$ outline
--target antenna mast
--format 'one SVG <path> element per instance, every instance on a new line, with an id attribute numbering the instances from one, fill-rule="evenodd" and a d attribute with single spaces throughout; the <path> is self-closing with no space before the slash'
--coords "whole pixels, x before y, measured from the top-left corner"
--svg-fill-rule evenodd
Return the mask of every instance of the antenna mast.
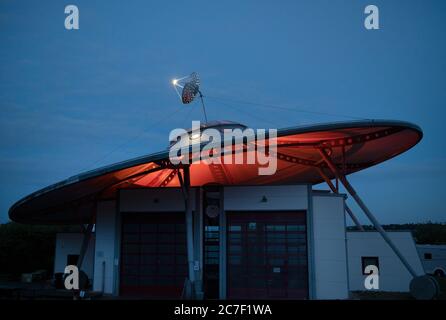
<path id="1" fill-rule="evenodd" d="M 200 90 L 199 92 L 198 90 L 202 106 L 205 119 L 206 123 L 208 122 L 206 111 L 204 101 L 203 96 Z"/>

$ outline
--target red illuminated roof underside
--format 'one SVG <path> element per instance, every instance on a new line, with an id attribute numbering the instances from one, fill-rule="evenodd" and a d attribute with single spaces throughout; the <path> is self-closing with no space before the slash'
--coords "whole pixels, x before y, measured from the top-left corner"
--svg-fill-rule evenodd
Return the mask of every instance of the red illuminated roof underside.
<path id="1" fill-rule="evenodd" d="M 269 176 L 258 176 L 259 164 L 232 164 L 216 165 L 201 163 L 194 163 L 190 166 L 191 186 L 196 187 L 210 184 L 231 185 L 317 184 L 323 181 L 316 168 L 324 166 L 318 148 L 330 149 L 333 161 L 348 174 L 376 165 L 406 151 L 418 143 L 422 137 L 422 130 L 415 125 L 407 122 L 395 121 L 370 120 L 295 127 L 278 130 L 277 148 L 278 156 L 276 173 Z M 176 173 L 178 169 L 168 164 L 168 150 L 158 153 L 133 159 L 84 173 L 60 182 L 33 193 L 14 204 L 9 211 L 10 218 L 17 222 L 37 224 L 69 224 L 88 223 L 98 200 L 115 198 L 118 189 L 131 188 L 179 187 L 179 181 Z M 333 178 L 327 169 L 327 176 Z"/>

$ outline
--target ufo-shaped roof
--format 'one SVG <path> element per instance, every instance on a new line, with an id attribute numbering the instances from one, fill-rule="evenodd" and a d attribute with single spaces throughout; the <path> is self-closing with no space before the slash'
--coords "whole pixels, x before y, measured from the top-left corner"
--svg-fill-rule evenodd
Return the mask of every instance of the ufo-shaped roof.
<path id="1" fill-rule="evenodd" d="M 277 135 L 277 171 L 272 175 L 258 175 L 259 164 L 207 164 L 203 162 L 193 162 L 190 166 L 191 187 L 196 187 L 209 184 L 232 185 L 257 185 L 316 184 L 324 181 L 317 169 L 326 167 L 319 152 L 320 148 L 329 149 L 332 160 L 347 174 L 362 170 L 387 160 L 406 151 L 418 143 L 422 137 L 422 130 L 417 126 L 408 122 L 380 120 L 364 120 L 292 127 L 278 130 Z M 75 224 L 91 222 L 91 216 L 98 200 L 115 198 L 118 190 L 133 188 L 146 188 L 179 187 L 178 169 L 169 162 L 169 150 L 160 152 L 121 162 L 77 175 L 37 191 L 20 200 L 10 208 L 9 215 L 12 220 L 22 223 L 39 224 Z M 334 178 L 330 171 L 326 170 L 327 177 Z"/>

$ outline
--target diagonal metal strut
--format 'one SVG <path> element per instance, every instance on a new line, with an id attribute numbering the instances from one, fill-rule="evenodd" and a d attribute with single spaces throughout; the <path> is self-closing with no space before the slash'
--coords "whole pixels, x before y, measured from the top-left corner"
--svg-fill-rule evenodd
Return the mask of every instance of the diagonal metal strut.
<path id="1" fill-rule="evenodd" d="M 339 171 L 338 167 L 334 164 L 329 156 L 324 149 L 320 148 L 319 152 L 329 168 L 333 173 L 341 182 L 352 197 L 363 211 L 368 218 L 372 223 L 376 229 L 394 252 L 398 257 L 403 264 L 413 277 L 418 275 L 389 237 L 385 231 L 377 220 L 361 199 L 352 186 L 348 181 L 344 175 Z"/>
<path id="2" fill-rule="evenodd" d="M 90 240 L 92 234 L 94 223 L 92 222 L 87 225 L 87 226 L 84 231 L 83 238 L 80 250 L 80 252 L 77 264 L 78 269 L 81 270 L 83 264 L 84 258 L 86 254 Z"/>
<path id="3" fill-rule="evenodd" d="M 317 167 L 317 169 L 322 178 L 323 178 L 332 191 L 332 192 L 337 193 L 339 189 L 333 185 L 333 184 L 326 174 L 323 172 L 322 168 Z M 345 205 L 345 209 L 353 221 L 360 231 L 364 231 L 364 229 L 362 225 L 361 225 L 359 221 L 350 208 L 346 203 Z"/>

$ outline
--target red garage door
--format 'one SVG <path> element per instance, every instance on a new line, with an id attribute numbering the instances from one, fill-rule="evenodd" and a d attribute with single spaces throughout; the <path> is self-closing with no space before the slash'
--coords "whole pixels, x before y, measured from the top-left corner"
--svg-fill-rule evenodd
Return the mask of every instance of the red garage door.
<path id="1" fill-rule="evenodd" d="M 228 282 L 228 298 L 236 299 L 240 298 L 271 299 L 308 299 L 308 278 L 307 255 L 306 226 L 305 212 L 228 212 L 227 242 L 228 262 L 227 266 Z"/>
<path id="2" fill-rule="evenodd" d="M 140 213 L 136 214 L 130 213 L 122 213 L 122 235 L 120 291 L 121 295 L 130 295 L 157 298 L 180 298 L 187 272 L 185 221 L 184 213 Z"/>

